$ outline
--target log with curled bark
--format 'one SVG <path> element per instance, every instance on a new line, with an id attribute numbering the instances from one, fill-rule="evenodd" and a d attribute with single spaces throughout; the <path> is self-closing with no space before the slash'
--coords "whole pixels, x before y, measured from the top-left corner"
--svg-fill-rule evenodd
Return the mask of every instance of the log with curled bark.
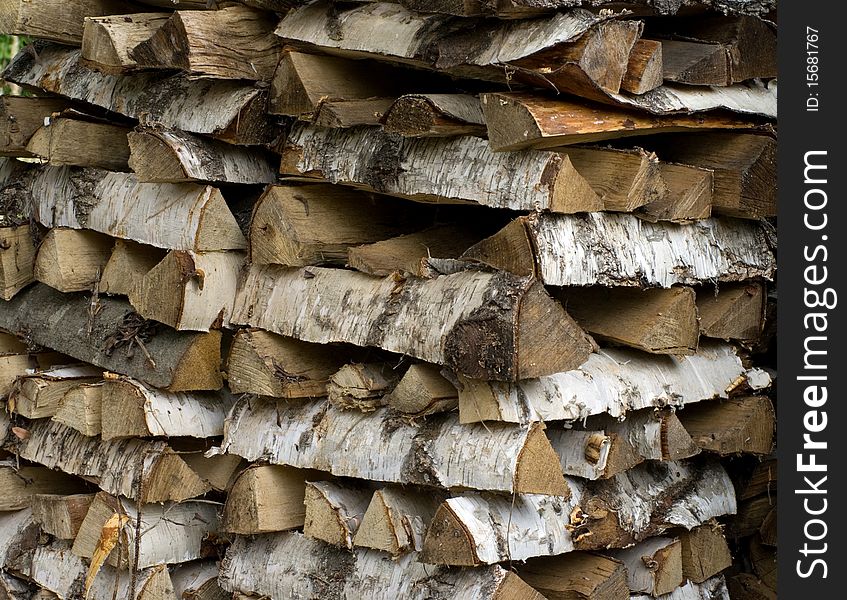
<path id="1" fill-rule="evenodd" d="M 430 600 L 450 600 L 458 597 L 464 600 L 544 600 L 542 596 L 513 573 L 497 565 L 471 570 L 460 570 L 428 567 L 418 561 L 413 553 L 395 560 L 388 555 L 373 550 L 357 549 L 352 553 L 305 537 L 301 534 L 293 532 L 249 537 L 238 536 L 228 550 L 221 567 L 220 585 L 225 591 L 278 598 L 337 597 L 387 599 L 424 597 Z"/>
<path id="2" fill-rule="evenodd" d="M 338 410 L 327 403 L 308 403 L 296 405 L 270 399 L 246 398 L 236 403 L 228 419 L 221 451 L 241 456 L 249 461 L 266 460 L 271 463 L 327 471 L 337 475 L 377 481 L 427 485 L 445 488 L 465 487 L 475 489 L 567 495 L 568 491 L 557 456 L 539 424 L 526 428 L 498 425 L 462 426 L 454 414 L 438 415 L 419 425 L 412 425 L 383 408 L 371 413 Z"/>
<path id="3" fill-rule="evenodd" d="M 490 380 L 511 381 L 544 375 L 578 367 L 595 348 L 594 342 L 580 329 L 559 304 L 549 297 L 541 284 L 531 279 L 520 279 L 507 274 L 464 271 L 431 279 L 374 278 L 357 272 L 314 267 L 298 270 L 265 265 L 251 270 L 237 297 L 231 322 L 268 330 L 280 334 L 316 343 L 345 342 L 365 347 L 374 346 L 447 366 L 464 376 Z M 300 310 L 304 306 L 313 307 L 310 311 Z"/>

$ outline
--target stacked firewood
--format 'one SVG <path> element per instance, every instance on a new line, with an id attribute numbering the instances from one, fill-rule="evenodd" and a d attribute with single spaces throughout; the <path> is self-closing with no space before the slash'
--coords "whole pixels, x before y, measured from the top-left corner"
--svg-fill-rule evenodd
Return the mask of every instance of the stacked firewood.
<path id="1" fill-rule="evenodd" d="M 776 49 L 773 3 L 766 0 L 465 0 L 331 3 L 288 0 L 10 0 L 0 3 L 1 32 L 32 38 L 2 74 L 27 94 L 0 98 L 0 392 L 7 408 L 0 423 L 0 597 L 158 600 L 231 598 L 701 600 L 775 598 L 774 406 L 770 399 L 774 297 L 767 285 L 775 275 Z"/>

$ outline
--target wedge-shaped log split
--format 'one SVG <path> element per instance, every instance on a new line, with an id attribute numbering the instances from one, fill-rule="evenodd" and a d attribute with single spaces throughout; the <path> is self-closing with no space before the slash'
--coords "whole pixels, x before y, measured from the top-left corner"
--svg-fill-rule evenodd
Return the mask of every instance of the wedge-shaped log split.
<path id="1" fill-rule="evenodd" d="M 78 46 L 82 42 L 84 18 L 113 14 L 122 14 L 133 10 L 132 6 L 117 0 L 83 0 L 69 3 L 62 0 L 5 0 L 0 7 L 0 30 L 7 34 L 47 39 L 66 44 Z"/>
<path id="2" fill-rule="evenodd" d="M 114 247 L 114 239 L 95 231 L 64 228 L 54 228 L 49 231 L 40 244 L 33 269 L 35 279 L 61 292 L 76 292 L 90 290 L 96 286 Z"/>
<path id="3" fill-rule="evenodd" d="M 378 481 L 456 488 L 567 495 L 568 491 L 557 456 L 540 425 L 524 428 L 499 425 L 460 426 L 456 416 L 449 414 L 432 417 L 423 425 L 409 425 L 384 408 L 368 414 L 334 409 L 327 403 L 308 403 L 297 406 L 280 401 L 253 398 L 238 401 L 228 419 L 222 450 L 250 461 L 261 459 L 277 464 L 328 471 L 335 475 Z"/>
<path id="4" fill-rule="evenodd" d="M 44 531 L 61 540 L 74 540 L 94 498 L 95 494 L 73 494 L 67 495 L 61 492 L 47 494 L 39 493 L 33 496 L 31 501 L 34 519 L 39 523 Z"/>
<path id="5" fill-rule="evenodd" d="M 8 408 L 11 413 L 19 414 L 30 419 L 36 419 L 54 416 L 65 393 L 79 384 L 96 382 L 103 376 L 103 370 L 89 365 L 74 365 L 63 367 L 53 368 L 34 372 L 21 377 L 14 385 L 8 399 Z"/>
<path id="6" fill-rule="evenodd" d="M 662 596 L 662 600 L 727 600 L 744 597 L 733 592 L 731 597 L 727 587 L 727 583 L 723 575 L 718 575 L 702 583 L 687 582 L 666 595 Z M 635 594 L 631 596 L 631 600 L 651 600 L 656 597 L 646 594 Z M 771 600 L 771 596 L 753 596 L 752 598 L 759 598 Z M 749 576 L 755 580 L 755 576 Z M 773 594 L 773 600 L 777 597 Z"/>
<path id="7" fill-rule="evenodd" d="M 0 298 L 9 301 L 20 291 L 35 280 L 34 267 L 37 254 L 31 231 L 28 225 L 0 227 Z"/>
<path id="8" fill-rule="evenodd" d="M 4 94 L 0 102 L 0 156 L 32 156 L 27 149 L 27 145 L 32 136 L 44 125 L 45 120 L 55 113 L 63 111 L 69 105 L 66 100 L 58 98 L 40 98 L 28 96 L 13 96 Z"/>
<path id="9" fill-rule="evenodd" d="M 394 557 L 411 552 L 420 552 L 423 548 L 424 534 L 439 505 L 445 499 L 439 494 L 395 487 L 388 487 L 375 491 L 353 539 L 354 546 L 386 551 Z"/>
<path id="10" fill-rule="evenodd" d="M 372 497 L 372 491 L 365 486 L 328 481 L 307 482 L 305 494 L 305 519 L 303 531 L 305 536 L 324 541 L 332 545 L 349 549 L 353 549 L 353 539 L 359 528 Z"/>
<path id="11" fill-rule="evenodd" d="M 82 39 L 81 62 L 84 66 L 106 73 L 116 74 L 137 69 L 139 64 L 131 56 L 131 52 L 137 45 L 150 38 L 170 17 L 170 13 L 160 12 L 138 13 L 122 16 L 113 15 L 98 17 L 90 17 L 85 20 Z"/>
<path id="12" fill-rule="evenodd" d="M 682 543 L 678 538 L 654 537 L 626 549 L 612 553 L 612 556 L 621 561 L 626 565 L 629 589 L 634 593 L 645 593 L 654 597 L 660 596 L 671 593 L 685 582 L 682 565 Z"/>
<path id="13" fill-rule="evenodd" d="M 231 321 L 236 324 L 247 325 L 316 343 L 345 342 L 360 346 L 374 346 L 449 367 L 460 375 L 489 380 L 512 381 L 579 367 L 597 346 L 537 282 L 505 274 L 465 271 L 432 279 L 379 279 L 355 272 L 314 267 L 298 270 L 267 266 L 252 269 L 239 292 Z M 310 311 L 300 310 L 304 306 L 312 307 Z"/>
<path id="14" fill-rule="evenodd" d="M 630 600 L 626 569 L 622 563 L 609 557 L 583 552 L 573 552 L 568 554 L 552 557 L 531 558 L 522 565 L 515 565 L 520 577 L 548 598 L 574 598 L 580 600 Z"/>
<path id="15" fill-rule="evenodd" d="M 131 128 L 110 123 L 59 117 L 61 118 L 46 119 L 43 126 L 35 132 L 27 145 L 28 152 L 50 165 L 59 166 L 75 166 L 99 168 L 127 172 L 130 153 L 127 136 Z"/>

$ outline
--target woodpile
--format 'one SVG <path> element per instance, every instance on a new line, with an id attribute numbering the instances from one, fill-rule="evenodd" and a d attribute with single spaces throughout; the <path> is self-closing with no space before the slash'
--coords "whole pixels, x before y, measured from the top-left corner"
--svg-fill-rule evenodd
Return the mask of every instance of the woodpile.
<path id="1" fill-rule="evenodd" d="M 0 3 L 1 32 L 31 38 L 2 74 L 27 94 L 0 97 L 0 350 L 0 597 L 16 600 L 225 600 L 309 598 L 471 600 L 699 600 L 776 598 L 775 408 L 772 402 L 776 184 L 775 5 L 770 0 L 488 0 L 308 2 L 297 0 L 6 0 Z"/>

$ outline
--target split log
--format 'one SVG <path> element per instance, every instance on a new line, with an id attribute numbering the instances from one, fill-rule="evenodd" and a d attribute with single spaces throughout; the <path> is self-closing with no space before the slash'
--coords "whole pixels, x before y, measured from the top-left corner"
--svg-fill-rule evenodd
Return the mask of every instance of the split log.
<path id="1" fill-rule="evenodd" d="M 229 417 L 221 450 L 254 461 L 261 458 L 271 463 L 322 470 L 337 475 L 377 481 L 453 488 L 458 487 L 496 491 L 567 495 L 568 491 L 556 454 L 539 424 L 524 428 L 505 426 L 460 425 L 456 416 L 451 414 L 434 416 L 421 425 L 410 425 L 384 408 L 369 414 L 335 409 L 327 403 L 306 403 L 298 406 L 268 399 L 246 399 L 237 402 Z M 497 447 L 497 452 L 486 450 Z"/>
<path id="2" fill-rule="evenodd" d="M 29 225 L 18 225 L 20 226 L 4 227 L 0 228 L 0 296 L 4 300 L 9 301 L 20 291 L 35 280 L 34 275 L 34 265 L 36 257 L 36 250 Z"/>
<path id="3" fill-rule="evenodd" d="M 702 289 L 697 291 L 697 309 L 700 321 L 700 331 L 703 336 L 728 340 L 751 341 L 759 339 L 764 329 L 766 297 L 765 288 L 762 284 L 754 282 L 716 286 L 714 290 Z"/>
<path id="4" fill-rule="evenodd" d="M 55 366 L 65 365 L 76 361 L 58 353 L 30 353 L 24 348 L 20 354 L 3 354 L 0 358 L 0 398 L 6 398 L 13 390 L 17 380 L 40 369 L 49 369 Z"/>
<path id="5" fill-rule="evenodd" d="M 175 567 L 171 573 L 171 578 L 175 593 L 177 598 L 188 600 L 231 600 L 231 596 L 223 592 L 217 581 L 219 570 L 217 560 L 205 560 L 199 562 L 183 564 Z"/>
<path id="6" fill-rule="evenodd" d="M 56 472 L 41 466 L 21 466 L 17 469 L 14 463 L 3 460 L 0 464 L 0 511 L 4 512 L 20 510 L 34 505 L 34 496 L 40 494 L 74 494 L 85 490 L 86 486 L 83 481 L 65 474 Z"/>
<path id="7" fill-rule="evenodd" d="M 423 548 L 423 542 L 427 527 L 432 520 L 439 505 L 444 499 L 440 494 L 422 493 L 400 488 L 388 487 L 375 491 L 353 539 L 353 546 L 364 547 L 388 552 L 394 557 L 413 552 L 420 552 Z"/>
<path id="8" fill-rule="evenodd" d="M 695 353 L 698 345 L 699 335 L 698 317 L 694 291 L 688 287 L 658 288 L 654 289 L 589 287 L 585 288 L 564 288 L 554 293 L 580 326 L 597 338 L 656 354 L 690 355 Z"/>
<path id="9" fill-rule="evenodd" d="M 132 50 L 141 43 L 147 40 L 168 21 L 171 13 L 157 12 L 155 13 L 139 13 L 122 16 L 113 16 L 90 17 L 85 19 L 82 40 L 81 58 L 80 63 L 86 67 L 105 73 L 116 74 L 128 72 L 138 68 L 137 62 L 131 55 Z"/>
<path id="10" fill-rule="evenodd" d="M 699 463 L 695 462 L 653 461 L 623 472 L 613 478 L 590 483 L 590 494 L 583 496 L 579 511 L 571 515 L 572 534 L 576 550 L 593 550 L 607 548 L 623 548 L 676 527 L 692 529 L 716 517 L 735 513 L 737 508 L 734 489 L 727 473 L 718 462 Z"/>
<path id="11" fill-rule="evenodd" d="M 303 527 L 306 515 L 305 504 L 306 480 L 315 481 L 321 477 L 320 472 L 275 465 L 253 465 L 239 474 L 228 492 L 226 502 L 221 519 L 222 531 L 235 534 L 250 535 L 282 531 Z"/>
<path id="12" fill-rule="evenodd" d="M 583 552 L 573 552 L 562 556 L 531 558 L 522 565 L 514 565 L 520 577 L 550 600 L 629 600 L 630 596 L 628 587 L 626 570 L 622 563 L 609 557 Z"/>
<path id="13" fill-rule="evenodd" d="M 67 100 L 56 98 L 42 98 L 4 95 L 0 100 L 0 156 L 16 156 L 27 157 L 32 155 L 27 149 L 27 145 L 33 134 L 43 126 L 46 118 L 67 108 L 68 104 Z"/>
<path id="14" fill-rule="evenodd" d="M 213 328 L 227 327 L 230 322 L 230 317 L 235 299 L 239 276 L 246 257 L 242 252 L 208 252 L 202 253 L 180 250 L 174 250 L 142 277 L 139 285 L 129 292 L 129 301 L 142 317 L 154 320 L 181 331 L 196 331 L 207 332 Z"/>
<path id="15" fill-rule="evenodd" d="M 147 39 L 130 51 L 130 55 L 140 66 L 184 70 L 191 78 L 240 79 L 258 81 L 270 81 L 280 57 L 281 45 L 273 32 L 277 22 L 270 14 L 242 6 L 233 6 L 214 11 L 177 11 Z"/>
<path id="16" fill-rule="evenodd" d="M 512 381 L 544 375 L 576 367 L 584 362 L 596 346 L 556 301 L 549 297 L 540 283 L 503 274 L 465 271 L 432 279 L 378 279 L 356 272 L 312 267 L 303 271 L 267 266 L 252 269 L 238 295 L 232 318 L 233 323 L 252 326 L 316 343 L 345 342 L 361 346 L 374 346 L 449 367 L 458 374 L 482 379 Z M 312 307 L 308 314 L 300 310 L 303 305 Z"/>
<path id="17" fill-rule="evenodd" d="M 395 369 L 389 364 L 382 362 L 378 363 L 353 363 L 345 365 L 331 376 L 327 384 L 327 392 L 328 400 L 336 407 L 342 409 L 357 409 L 364 412 L 370 412 L 389 403 L 385 397 L 391 393 L 403 374 L 402 370 Z"/>
<path id="18" fill-rule="evenodd" d="M 612 556 L 624 563 L 626 567 L 630 591 L 634 593 L 644 593 L 654 597 L 673 592 L 685 582 L 682 565 L 682 545 L 679 539 L 663 537 L 654 537 L 626 549 L 612 553 Z"/>
<path id="19" fill-rule="evenodd" d="M 621 90 L 639 95 L 659 87 L 663 82 L 663 66 L 662 45 L 659 41 L 640 39 L 635 42 L 629 56 L 626 72 L 621 82 Z"/>
<path id="20" fill-rule="evenodd" d="M 730 596 L 726 586 L 724 576 L 720 575 L 706 581 L 700 584 L 688 582 L 668 594 L 661 597 L 661 600 L 730 600 Z M 631 595 L 631 600 L 653 600 L 654 596 L 639 594 Z M 736 599 L 736 595 L 732 595 L 732 600 Z"/>
<path id="21" fill-rule="evenodd" d="M 739 483 L 739 500 L 748 500 L 761 495 L 766 495 L 769 497 L 775 496 L 777 488 L 777 480 L 778 472 L 776 459 L 772 457 L 761 460 L 756 464 L 751 474 L 745 479 Z"/>
<path id="22" fill-rule="evenodd" d="M 523 380 L 511 385 L 460 378 L 459 408 L 461 423 L 472 423 L 487 420 L 521 423 L 560 420 L 574 421 L 605 413 L 617 418 L 637 409 L 687 405 L 704 400 L 727 397 L 727 391 L 745 373 L 742 363 L 731 346 L 704 342 L 696 354 L 689 356 L 658 356 L 630 350 L 606 348 L 594 353 L 577 369 L 531 380 Z"/>
<path id="23" fill-rule="evenodd" d="M 309 343 L 259 330 L 241 329 L 235 334 L 227 362 L 227 376 L 229 387 L 233 394 L 249 393 L 280 398 L 313 398 L 326 396 L 327 380 L 347 361 L 348 353 L 331 346 Z"/>
<path id="24" fill-rule="evenodd" d="M 149 387 L 128 377 L 107 377 L 102 386 L 102 437 L 104 441 L 135 437 L 183 437 L 206 438 L 222 435 L 225 418 L 234 400 L 226 391 L 215 393 L 192 393 L 168 392 Z"/>
<path id="25" fill-rule="evenodd" d="M 40 371 L 22 377 L 15 383 L 9 396 L 8 403 L 9 412 L 18 414 L 30 419 L 36 419 L 55 416 L 60 401 L 67 391 L 81 383 L 92 383 L 99 380 L 103 374 L 103 370 L 87 365 L 75 365 Z"/>
<path id="26" fill-rule="evenodd" d="M 133 11 L 133 7 L 127 3 L 117 0 L 85 0 L 69 3 L 62 0 L 5 0 L 0 7 L 0 31 L 6 34 L 46 39 L 69 45 L 80 45 L 82 41 L 84 18 L 93 16 L 112 15 L 122 14 Z"/>
<path id="27" fill-rule="evenodd" d="M 436 225 L 422 231 L 349 248 L 347 254 L 347 262 L 350 267 L 368 274 L 382 277 L 397 272 L 405 276 L 427 277 L 432 276 L 432 268 L 429 263 L 429 259 L 456 259 L 471 246 L 480 241 L 483 236 L 472 228 L 464 225 Z"/>
<path id="28" fill-rule="evenodd" d="M 428 567 L 416 561 L 414 555 L 407 555 L 396 560 L 380 552 L 358 549 L 351 553 L 345 549 L 335 548 L 297 533 L 286 533 L 236 538 L 228 549 L 221 567 L 220 585 L 225 591 L 279 598 L 304 598 L 336 595 L 354 598 L 413 598 L 424 590 L 430 600 L 449 600 L 455 598 L 466 600 L 543 600 L 542 596 L 531 588 L 517 576 L 497 565 L 473 570 L 462 570 Z"/>
<path id="29" fill-rule="evenodd" d="M 421 228 L 421 222 L 431 221 L 435 215 L 425 207 L 330 184 L 309 184 L 305 185 L 274 185 L 267 188 L 254 207 L 250 227 L 250 261 L 257 264 L 276 264 L 288 266 L 304 266 L 322 264 L 344 264 L 348 257 L 348 248 L 389 238 Z"/>
<path id="30" fill-rule="evenodd" d="M 340 102 L 322 102 L 312 120 L 317 126 L 332 128 L 348 128 L 358 126 L 378 126 L 394 100 L 393 98 L 376 98 L 365 100 L 356 100 Z"/>
<path id="31" fill-rule="evenodd" d="M 210 186 L 194 184 L 159 184 L 141 183 L 133 174 L 117 173 L 70 167 L 46 167 L 33 183 L 34 210 L 36 220 L 49 227 L 86 228 L 113 236 L 159 247 L 178 250 L 215 251 L 246 248 L 246 240 L 219 190 Z"/>
<path id="32" fill-rule="evenodd" d="M 165 258 L 167 252 L 163 249 L 134 242 L 130 240 L 115 239 L 112 252 L 102 271 L 98 286 L 98 292 L 110 295 L 119 295 L 128 296 L 135 293 L 145 274 Z"/>
<path id="33" fill-rule="evenodd" d="M 576 101 L 532 95 L 524 92 L 497 92 L 481 94 L 481 101 L 491 147 L 495 152 L 531 148 L 546 148 L 640 135 L 704 129 L 751 129 L 757 127 L 754 121 L 713 114 L 708 115 L 670 114 L 653 115 L 636 112 L 630 107 L 619 108 L 584 104 Z M 666 89 L 662 87 L 635 98 L 646 99 Z"/>
<path id="34" fill-rule="evenodd" d="M 776 52 L 776 27 L 761 19 L 750 17 L 731 17 L 712 15 L 704 15 L 695 19 L 673 19 L 658 23 L 653 33 L 670 39 L 662 41 L 665 66 L 664 79 L 692 85 L 729 85 L 755 78 L 771 78 L 777 76 Z"/>
<path id="35" fill-rule="evenodd" d="M 114 243 L 113 238 L 94 231 L 63 228 L 54 228 L 49 231 L 40 244 L 33 269 L 35 279 L 61 292 L 67 293 L 91 290 L 97 286 L 98 280 L 111 254 Z"/>
<path id="36" fill-rule="evenodd" d="M 130 133 L 128 137 L 130 152 L 129 165 L 140 182 L 169 183 L 185 183 L 194 181 L 249 184 L 271 183 L 275 181 L 277 168 L 270 156 L 261 149 L 239 146 L 178 131 L 144 130 Z"/>
<path id="37" fill-rule="evenodd" d="M 777 593 L 765 584 L 754 575 L 747 573 L 740 573 L 732 576 L 728 580 L 728 587 L 732 600 L 777 600 Z"/>
<path id="38" fill-rule="evenodd" d="M 39 524 L 35 522 L 30 507 L 21 510 L 12 512 L 0 512 L 0 562 L 4 567 L 4 571 L 10 571 L 25 574 L 30 574 L 32 555 L 41 536 Z"/>
<path id="39" fill-rule="evenodd" d="M 585 215 L 554 215 L 544 214 L 521 217 L 496 234 L 468 250 L 463 257 L 524 276 L 536 274 L 549 286 L 583 286 L 590 285 L 669 288 L 674 285 L 693 285 L 704 283 L 741 281 L 758 278 L 770 279 L 775 271 L 775 259 L 769 245 L 767 232 L 762 224 L 750 221 L 709 219 L 686 225 L 671 224 L 666 222 L 650 223 L 629 214 L 592 213 Z"/>
<path id="40" fill-rule="evenodd" d="M 486 133 L 484 116 L 478 98 L 472 95 L 460 94 L 411 94 L 402 96 L 392 103 L 382 119 L 386 132 L 399 134 L 405 137 L 432 137 L 473 136 L 484 137 Z"/>
<path id="41" fill-rule="evenodd" d="M 685 579 L 695 583 L 702 583 L 731 566 L 732 560 L 729 548 L 720 526 L 716 523 L 701 526 L 679 534 L 682 546 L 682 572 Z"/>
<path id="42" fill-rule="evenodd" d="M 428 528 L 420 558 L 423 563 L 465 566 L 477 566 L 512 560 L 518 561 L 537 556 L 564 554 L 574 549 L 568 517 L 576 507 L 583 488 L 571 480 L 570 487 L 577 495 L 570 500 L 555 496 L 524 494 L 513 497 L 494 495 L 467 494 L 449 499 L 442 503 Z"/>
<path id="43" fill-rule="evenodd" d="M 541 2 L 534 0 L 497 0 L 491 1 L 469 0 L 441 0 L 435 5 L 428 0 L 389 0 L 413 10 L 424 12 L 429 11 L 460 16 L 492 16 L 504 19 L 519 19 L 543 15 L 559 10 L 572 8 L 586 3 L 577 0 L 545 0 Z M 721 10 L 730 15 L 758 15 L 763 16 L 774 9 L 774 1 L 750 2 L 745 0 L 725 2 L 718 0 L 684 0 L 672 2 L 661 0 L 628 0 L 622 4 L 619 0 L 591 0 L 590 7 L 608 7 L 614 10 L 625 4 L 627 10 L 633 14 L 647 16 L 685 14 L 690 8 L 701 9 L 708 7 Z"/>
<path id="44" fill-rule="evenodd" d="M 288 50 L 282 56 L 271 84 L 269 113 L 289 116 L 308 121 L 314 121 L 323 105 L 329 103 L 339 106 L 356 101 L 365 101 L 376 98 L 395 98 L 417 87 L 433 88 L 438 86 L 424 73 L 402 69 L 372 61 L 352 60 L 336 57 L 311 54 Z"/>
<path id="45" fill-rule="evenodd" d="M 493 153 L 487 141 L 472 137 L 446 138 L 407 138 L 385 133 L 375 128 L 329 129 L 298 123 L 293 128 L 283 148 L 281 171 L 286 174 L 319 177 L 332 183 L 340 183 L 421 202 L 444 203 L 471 203 L 516 210 L 546 210 L 568 213 L 602 210 L 602 201 L 564 154 L 552 152 Z"/>
<path id="46" fill-rule="evenodd" d="M 454 411 L 458 406 L 459 393 L 454 384 L 443 376 L 440 368 L 434 365 L 421 363 L 411 365 L 392 391 L 384 399 L 390 407 L 413 418 L 417 418 L 437 413 Z"/>
<path id="47" fill-rule="evenodd" d="M 139 119 L 144 125 L 175 129 L 212 136 L 231 143 L 257 145 L 271 142 L 276 134 L 276 126 L 264 112 L 267 99 L 266 91 L 234 81 L 206 80 L 192 80 L 181 74 L 163 78 L 158 73 L 143 73 L 119 76 L 100 73 L 79 64 L 80 51 L 57 45 L 38 46 L 37 54 L 29 51 L 19 53 L 2 74 L 7 81 L 23 86 L 40 89 L 92 104 L 129 117 Z"/>
<path id="48" fill-rule="evenodd" d="M 759 536 L 754 536 L 749 543 L 749 550 L 750 558 L 754 572 L 764 584 L 776 592 L 777 589 L 777 554 L 775 548 L 768 547 L 763 545 Z"/>
<path id="49" fill-rule="evenodd" d="M 305 493 L 305 523 L 302 531 L 305 536 L 323 541 L 335 546 L 349 549 L 353 549 L 353 537 L 357 532 L 372 497 L 372 491 L 366 488 L 329 481 L 307 482 Z"/>
<path id="50" fill-rule="evenodd" d="M 63 294 L 40 284 L 20 294 L 10 302 L 0 305 L 0 328 L 24 333 L 35 343 L 44 345 L 106 370 L 122 373 L 156 387 L 170 391 L 213 390 L 221 388 L 220 359 L 221 334 L 217 332 L 202 334 L 159 329 L 138 318 L 128 303 L 116 299 L 102 298 L 97 299 L 98 310 L 90 313 L 91 299 L 84 296 Z M 91 335 L 79 335 L 88 331 Z"/>
<path id="51" fill-rule="evenodd" d="M 48 467 L 95 481 L 100 488 L 110 493 L 136 499 L 141 498 L 142 503 L 186 500 L 206 493 L 209 488 L 165 442 L 148 442 L 136 439 L 107 442 L 85 436 L 76 431 L 58 423 L 49 421 L 37 421 L 30 424 L 28 429 L 30 436 L 21 443 L 20 452 L 21 457 Z"/>
<path id="52" fill-rule="evenodd" d="M 27 145 L 27 151 L 47 164 L 57 166 L 75 166 L 99 168 L 116 171 L 128 171 L 129 147 L 127 140 L 128 127 L 107 123 L 60 117 L 55 119 L 46 119 L 43 126 L 33 134 Z"/>
<path id="53" fill-rule="evenodd" d="M 38 547 L 35 551 L 32 561 L 32 579 L 40 586 L 56 593 L 59 598 L 86 598 L 90 600 L 112 600 L 116 598 L 139 600 L 161 600 L 175 598 L 174 590 L 166 565 L 158 565 L 147 569 L 139 570 L 135 577 L 128 571 L 117 570 L 108 565 L 103 565 L 94 578 L 87 592 L 85 590 L 89 566 L 84 559 L 74 554 L 66 542 L 53 542 L 52 544 Z M 132 579 L 135 579 L 135 593 L 131 591 Z"/>
<path id="54" fill-rule="evenodd" d="M 33 586 L 28 580 L 24 580 L 11 574 L 3 572 L 0 576 L 0 596 L 6 600 L 57 600 L 58 596 L 47 590 L 41 590 L 33 591 Z"/>
<path id="55" fill-rule="evenodd" d="M 40 493 L 33 496 L 31 501 L 33 516 L 45 532 L 61 540 L 74 540 L 94 498 L 95 494 L 81 494 L 61 495 Z"/>
<path id="56" fill-rule="evenodd" d="M 694 220 L 705 219 L 711 216 L 714 184 L 714 174 L 711 170 L 688 166 L 669 163 L 660 163 L 660 175 L 668 189 L 666 195 L 643 206 L 635 213 L 640 217 L 649 221 L 659 221 L 688 222 Z"/>
<path id="57" fill-rule="evenodd" d="M 119 527 L 117 544 L 105 559 L 107 564 L 121 570 L 150 567 L 159 564 L 172 564 L 188 562 L 204 556 L 203 542 L 215 533 L 218 527 L 217 503 L 206 501 L 142 505 L 141 510 L 141 529 L 136 531 L 138 509 L 135 503 L 100 492 L 95 496 L 71 548 L 74 554 L 90 559 L 103 549 L 100 542 L 104 527 L 109 527 L 111 517 L 122 517 L 123 525 Z"/>
<path id="58" fill-rule="evenodd" d="M 743 453 L 766 455 L 773 451 L 776 417 L 773 405 L 766 396 L 752 396 L 719 401 L 702 403 L 679 413 L 680 420 L 697 445 L 706 450 L 724 456 Z"/>
<path id="59" fill-rule="evenodd" d="M 739 506 L 737 514 L 728 524 L 727 532 L 727 536 L 736 541 L 742 538 L 746 538 L 756 534 L 760 529 L 766 517 L 776 505 L 776 495 L 770 495 L 756 497 L 748 500 L 742 501 Z"/>

